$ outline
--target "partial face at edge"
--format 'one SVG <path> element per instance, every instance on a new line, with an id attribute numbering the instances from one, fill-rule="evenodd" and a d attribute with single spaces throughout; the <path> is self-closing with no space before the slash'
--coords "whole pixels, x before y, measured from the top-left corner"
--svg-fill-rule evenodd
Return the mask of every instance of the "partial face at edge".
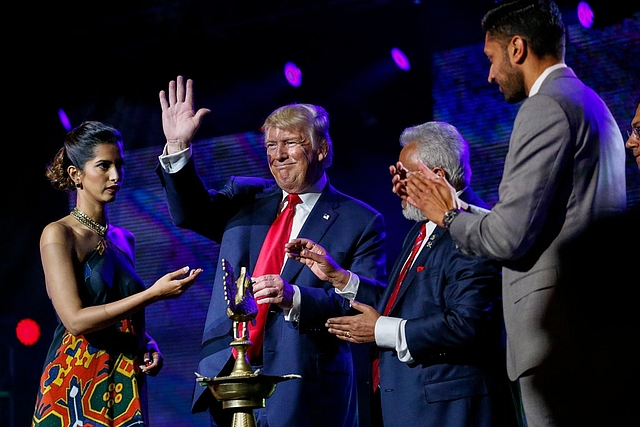
<path id="1" fill-rule="evenodd" d="M 640 140 L 633 134 L 626 139 L 625 147 L 630 149 L 638 167 L 640 170 Z M 640 127 L 640 102 L 637 107 L 635 115 L 632 120 L 631 125 L 632 129 Z"/>

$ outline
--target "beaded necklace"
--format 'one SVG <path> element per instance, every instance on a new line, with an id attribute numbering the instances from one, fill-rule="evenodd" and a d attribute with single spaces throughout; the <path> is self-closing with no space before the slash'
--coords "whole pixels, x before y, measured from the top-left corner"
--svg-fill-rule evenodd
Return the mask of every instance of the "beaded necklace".
<path id="1" fill-rule="evenodd" d="M 98 234 L 100 236 L 104 238 L 107 232 L 108 225 L 102 225 L 97 222 L 76 207 L 70 212 L 71 217 L 72 216 L 82 224 Z"/>

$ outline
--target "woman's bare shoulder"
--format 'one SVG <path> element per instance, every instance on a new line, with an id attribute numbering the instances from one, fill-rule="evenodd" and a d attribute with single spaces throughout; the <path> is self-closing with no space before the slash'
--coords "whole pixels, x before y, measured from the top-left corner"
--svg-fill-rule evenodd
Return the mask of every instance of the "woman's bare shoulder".
<path id="1" fill-rule="evenodd" d="M 69 217 L 67 216 L 46 225 L 41 234 L 41 240 L 40 238 L 41 245 L 51 243 L 64 243 L 70 240 L 75 240 L 75 235 L 72 225 L 68 222 Z"/>

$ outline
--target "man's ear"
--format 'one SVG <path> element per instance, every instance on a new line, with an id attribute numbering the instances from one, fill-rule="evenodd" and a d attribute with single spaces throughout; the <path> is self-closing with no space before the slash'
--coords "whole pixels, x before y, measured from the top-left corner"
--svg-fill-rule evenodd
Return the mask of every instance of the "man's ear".
<path id="1" fill-rule="evenodd" d="M 522 64 L 527 56 L 527 52 L 528 46 L 526 40 L 521 37 L 516 35 L 511 40 L 508 45 L 509 57 L 513 64 Z"/>
<path id="2" fill-rule="evenodd" d="M 328 147 L 326 144 L 322 144 L 322 145 L 316 154 L 318 162 L 320 162 L 326 158 L 328 151 Z"/>
<path id="3" fill-rule="evenodd" d="M 443 168 L 438 166 L 436 166 L 431 169 L 434 173 L 442 178 L 447 178 L 447 175 Z"/>

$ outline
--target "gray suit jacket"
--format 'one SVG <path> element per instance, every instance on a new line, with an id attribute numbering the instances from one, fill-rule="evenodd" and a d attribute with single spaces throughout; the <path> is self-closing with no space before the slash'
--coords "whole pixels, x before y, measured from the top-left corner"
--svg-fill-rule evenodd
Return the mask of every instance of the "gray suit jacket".
<path id="1" fill-rule="evenodd" d="M 600 216 L 623 210 L 626 205 L 625 162 L 624 144 L 619 128 L 606 105 L 594 91 L 583 84 L 569 68 L 554 70 L 543 83 L 538 93 L 523 102 L 516 116 L 499 189 L 499 200 L 490 213 L 483 215 L 461 214 L 453 221 L 450 231 L 454 240 L 464 252 L 503 261 L 503 306 L 507 337 L 507 367 L 510 379 L 514 380 L 526 371 L 539 365 L 549 350 L 549 335 L 540 327 L 544 310 L 555 289 L 558 273 L 558 247 Z"/>

